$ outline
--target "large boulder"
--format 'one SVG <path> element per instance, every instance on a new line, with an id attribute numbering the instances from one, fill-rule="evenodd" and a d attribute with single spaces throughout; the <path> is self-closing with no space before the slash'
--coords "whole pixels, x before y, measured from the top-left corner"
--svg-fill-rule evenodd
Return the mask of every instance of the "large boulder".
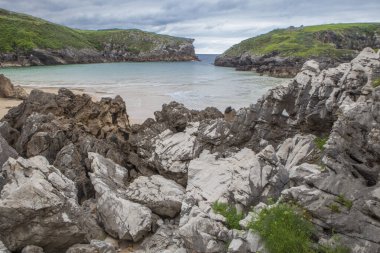
<path id="1" fill-rule="evenodd" d="M 89 158 L 91 163 L 91 167 L 93 171 L 90 175 L 91 181 L 96 192 L 96 208 L 98 217 L 106 232 L 116 238 L 123 240 L 129 240 L 138 241 L 151 231 L 153 217 L 150 209 L 140 204 L 129 201 L 125 195 L 126 185 L 126 180 L 128 177 L 128 170 L 116 164 L 111 160 L 94 153 L 89 153 Z"/>
<path id="2" fill-rule="evenodd" d="M 3 98 L 8 98 L 23 99 L 23 100 L 27 98 L 28 95 L 24 89 L 19 86 L 14 86 L 8 78 L 7 78 L 2 74 L 0 74 L 0 97 Z"/>
<path id="3" fill-rule="evenodd" d="M 139 203 L 148 207 L 155 213 L 161 216 L 168 217 L 174 217 L 180 212 L 181 208 L 182 201 L 184 197 L 185 193 L 185 189 L 180 185 L 173 181 L 165 178 L 159 175 L 154 175 L 149 177 L 141 176 L 136 179 L 130 184 L 126 190 L 125 195 L 129 200 Z"/>
<path id="4" fill-rule="evenodd" d="M 44 248 L 45 252 L 58 252 L 67 248 L 76 243 L 84 242 L 85 234 L 81 231 L 80 222 L 81 210 L 77 200 L 77 195 L 74 182 L 65 177 L 59 170 L 49 164 L 47 160 L 42 156 L 39 156 L 28 159 L 18 158 L 17 160 L 10 158 L 3 166 L 2 171 L 2 175 L 5 180 L 5 184 L 1 186 L 0 201 L 0 240 L 12 251 L 21 251 L 26 245 L 35 245 Z"/>

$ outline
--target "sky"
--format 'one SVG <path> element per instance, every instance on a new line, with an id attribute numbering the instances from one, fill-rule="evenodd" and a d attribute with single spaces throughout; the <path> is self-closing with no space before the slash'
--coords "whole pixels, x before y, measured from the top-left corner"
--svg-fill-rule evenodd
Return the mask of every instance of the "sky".
<path id="1" fill-rule="evenodd" d="M 285 1 L 277 0 L 181 0 L 70 0 L 0 0 L 0 7 L 8 10 L 25 13 L 57 23 L 80 29 L 137 28 L 142 30 L 175 36 L 194 38 L 195 42 L 196 53 L 221 53 L 233 45 L 243 40 L 269 31 L 278 28 L 283 28 L 291 26 L 310 25 L 331 23 L 370 22 L 380 22 L 380 0 L 291 0 Z"/>

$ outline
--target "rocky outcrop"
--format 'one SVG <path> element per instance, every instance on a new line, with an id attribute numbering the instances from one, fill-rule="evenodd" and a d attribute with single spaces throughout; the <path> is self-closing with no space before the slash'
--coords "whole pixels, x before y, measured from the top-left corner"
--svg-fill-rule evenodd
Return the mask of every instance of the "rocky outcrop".
<path id="1" fill-rule="evenodd" d="M 46 252 L 113 252 L 122 246 L 133 252 L 205 252 L 266 252 L 265 243 L 257 232 L 249 230 L 249 222 L 257 217 L 257 212 L 283 202 L 295 202 L 306 211 L 316 229 L 312 239 L 315 245 L 332 241 L 336 236 L 355 253 L 371 253 L 380 251 L 380 209 L 379 181 L 380 147 L 380 90 L 372 85 L 380 70 L 380 55 L 367 48 L 353 61 L 323 71 L 316 61 L 308 61 L 294 79 L 269 91 L 256 104 L 233 113 L 230 107 L 226 117 L 213 107 L 200 111 L 193 111 L 176 102 L 164 105 L 162 111 L 155 113 L 156 119 L 148 119 L 141 125 L 130 126 L 123 101 L 118 98 L 93 102 L 85 96 L 76 96 L 63 89 L 57 96 L 34 91 L 19 107 L 12 109 L 0 126 L 0 133 L 5 137 L 0 146 L 12 150 L 11 146 L 16 148 L 20 155 L 31 158 L 9 158 L 14 152 L 4 156 L 5 163 L 0 175 L 0 239 L 10 251 L 20 251 L 27 246 L 41 247 Z M 243 219 L 231 226 L 230 220 L 215 209 L 215 202 L 229 204 L 244 215 Z"/>
<path id="2" fill-rule="evenodd" d="M 21 251 L 26 245 L 37 245 L 44 248 L 45 252 L 58 252 L 69 247 L 74 244 L 84 241 L 84 234 L 81 230 L 79 224 L 81 213 L 77 200 L 75 184 L 54 167 L 49 165 L 48 161 L 42 155 L 28 159 L 19 158 L 15 160 L 11 158 L 3 165 L 2 174 L 5 183 L 1 186 L 0 205 L 0 238 L 10 251 Z"/>
<path id="3" fill-rule="evenodd" d="M 8 78 L 7 78 L 2 74 L 0 74 L 0 98 L 9 98 L 20 99 L 25 100 L 26 99 L 28 95 L 24 89 L 19 86 L 14 86 Z"/>

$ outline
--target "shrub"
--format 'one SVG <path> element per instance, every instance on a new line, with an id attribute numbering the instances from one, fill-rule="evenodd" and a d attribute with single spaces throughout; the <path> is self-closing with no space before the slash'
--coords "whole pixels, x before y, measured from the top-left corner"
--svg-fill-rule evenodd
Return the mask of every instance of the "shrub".
<path id="1" fill-rule="evenodd" d="M 249 224 L 249 228 L 259 233 L 263 240 L 267 249 L 271 253 L 287 253 L 291 252 L 304 253 L 313 253 L 311 237 L 313 231 L 313 227 L 310 221 L 309 221 L 301 214 L 302 210 L 294 206 L 287 204 L 280 204 L 270 208 L 263 209 L 258 215 L 258 217 Z"/>
<path id="2" fill-rule="evenodd" d="M 244 214 L 243 213 L 239 213 L 236 208 L 228 204 L 224 203 L 215 202 L 214 204 L 213 202 L 212 208 L 214 212 L 223 216 L 226 218 L 227 227 L 230 229 L 240 229 L 240 227 L 239 222 L 244 218 Z"/>
<path id="3" fill-rule="evenodd" d="M 316 137 L 314 140 L 314 142 L 316 146 L 319 150 L 324 151 L 325 148 L 324 147 L 327 142 L 328 138 L 329 137 Z"/>

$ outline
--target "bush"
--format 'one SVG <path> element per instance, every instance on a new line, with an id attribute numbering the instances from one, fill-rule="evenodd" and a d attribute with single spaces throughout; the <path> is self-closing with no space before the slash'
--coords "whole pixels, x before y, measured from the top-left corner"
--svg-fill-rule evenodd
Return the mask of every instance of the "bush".
<path id="1" fill-rule="evenodd" d="M 313 227 L 310 221 L 309 221 L 301 214 L 302 210 L 294 206 L 287 204 L 280 204 L 270 208 L 263 209 L 258 215 L 258 217 L 249 224 L 249 228 L 259 233 L 263 240 L 267 249 L 271 253 L 287 253 L 291 252 L 304 253 L 313 253 L 311 237 L 313 233 Z"/>
<path id="2" fill-rule="evenodd" d="M 244 218 L 244 214 L 243 213 L 239 213 L 236 208 L 228 204 L 224 203 L 215 202 L 214 204 L 213 202 L 212 208 L 214 212 L 223 216 L 226 218 L 227 227 L 230 229 L 240 229 L 240 227 L 239 222 Z"/>
<path id="3" fill-rule="evenodd" d="M 345 197 L 345 196 L 341 194 L 340 196 L 339 194 L 336 200 L 336 202 L 337 202 L 343 205 L 349 210 L 352 208 L 353 202 Z"/>

